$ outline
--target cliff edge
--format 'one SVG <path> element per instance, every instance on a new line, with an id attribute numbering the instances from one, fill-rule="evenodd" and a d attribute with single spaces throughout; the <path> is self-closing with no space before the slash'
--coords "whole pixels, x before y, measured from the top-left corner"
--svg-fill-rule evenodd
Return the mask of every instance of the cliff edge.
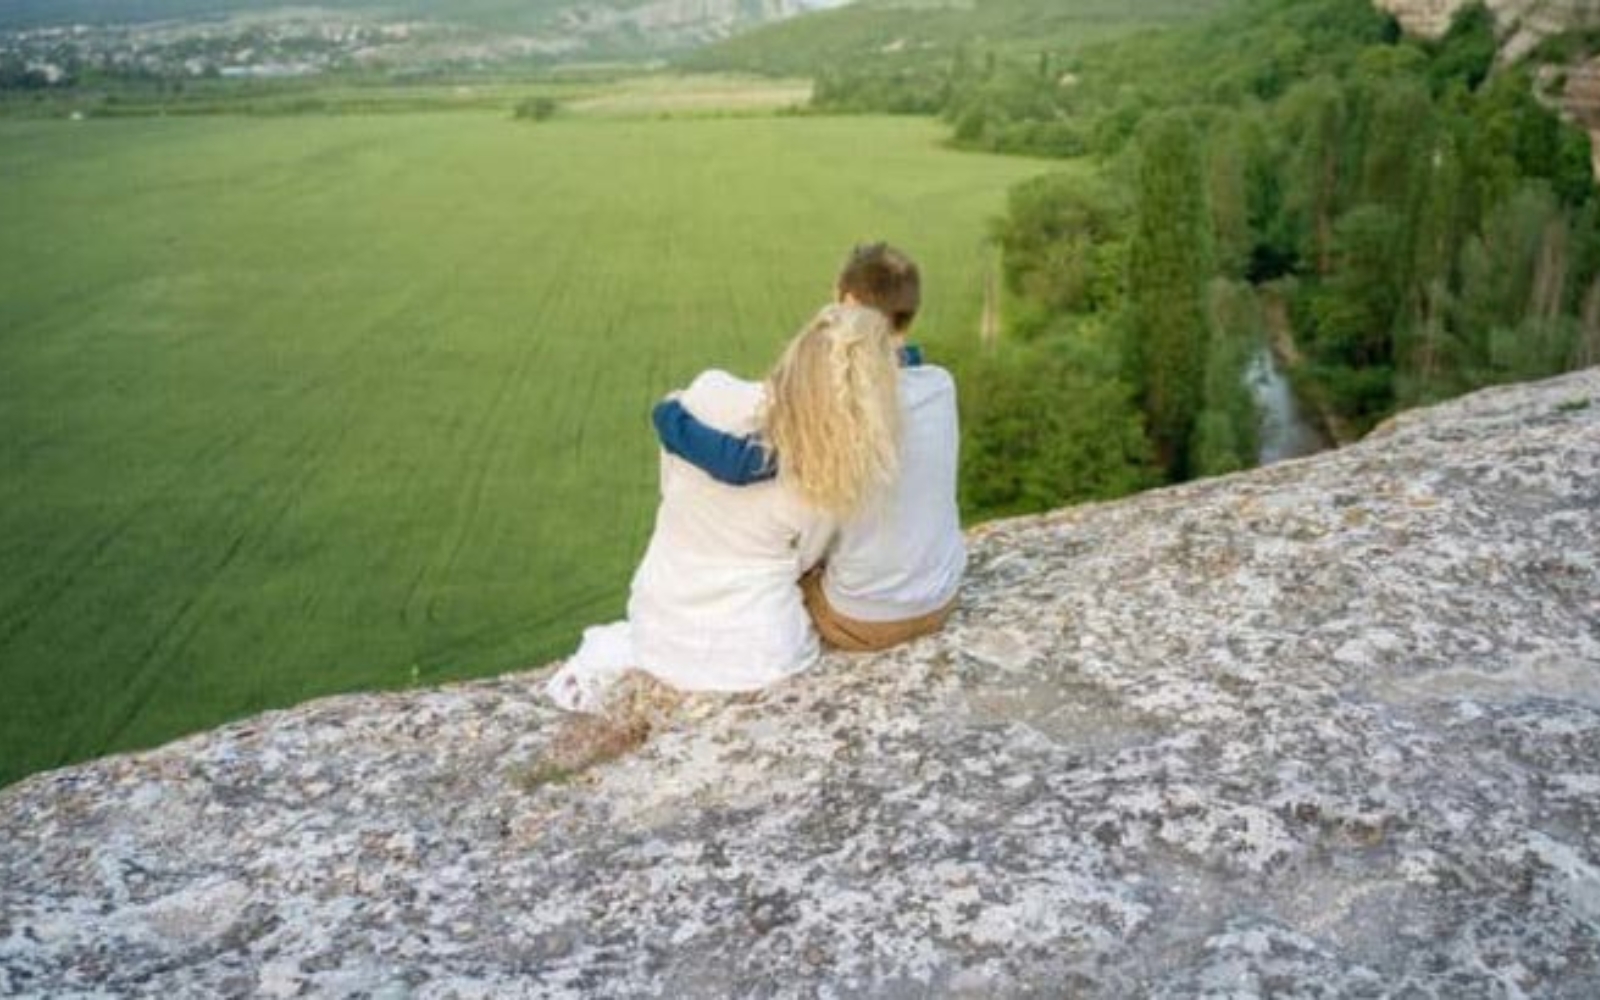
<path id="1" fill-rule="evenodd" d="M 703 702 L 636 752 L 564 785 L 521 781 L 553 730 L 536 672 L 435 690 L 326 699 L 139 753 L 36 776 L 0 792 L 0 994 L 198 996 L 1092 996 L 1600 997 L 1600 368 L 1538 384 L 1494 389 L 1398 419 L 1357 446 L 1261 470 L 976 529 L 966 603 L 944 634 L 880 656 L 828 656 L 816 670 L 754 698 Z"/>

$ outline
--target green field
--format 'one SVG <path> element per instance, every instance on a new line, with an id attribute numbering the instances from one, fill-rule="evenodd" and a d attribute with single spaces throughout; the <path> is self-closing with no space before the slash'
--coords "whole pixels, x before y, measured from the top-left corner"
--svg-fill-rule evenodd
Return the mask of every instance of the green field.
<path id="1" fill-rule="evenodd" d="M 526 667 L 565 653 L 583 625 L 616 617 L 651 524 L 657 469 L 647 410 L 659 395 L 709 365 L 757 376 L 786 336 L 824 299 L 837 260 L 852 241 L 884 235 L 920 256 L 930 284 L 922 339 L 972 338 L 980 322 L 984 230 L 1010 184 L 1041 169 L 1035 162 L 945 152 L 937 123 L 899 119 L 560 120 L 535 126 L 470 111 L 380 116 L 0 122 L 0 753 L 0 780 L 113 750 L 146 745 L 233 717 L 335 691 L 429 683 Z"/>

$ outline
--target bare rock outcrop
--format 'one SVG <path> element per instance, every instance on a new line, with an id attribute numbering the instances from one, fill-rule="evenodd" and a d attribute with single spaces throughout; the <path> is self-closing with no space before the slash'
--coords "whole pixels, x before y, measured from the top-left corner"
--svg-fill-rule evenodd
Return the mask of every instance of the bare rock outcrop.
<path id="1" fill-rule="evenodd" d="M 977 528 L 966 604 L 945 633 L 882 656 L 839 656 L 759 697 L 702 703 L 630 755 L 565 784 L 529 784 L 556 714 L 538 700 L 539 672 L 427 691 L 335 697 L 158 748 L 36 776 L 0 793 L 0 995 L 500 997 L 608 996 L 1600 997 L 1600 368 L 1535 385 L 1499 388 L 1400 418 L 1367 440 L 1334 453 L 1131 498 Z"/>
<path id="2" fill-rule="evenodd" d="M 1394 15 L 1406 32 L 1428 38 L 1436 38 L 1444 34 L 1458 11 L 1480 1 L 1493 15 L 1504 38 L 1502 56 L 1510 62 L 1524 55 L 1546 37 L 1600 26 L 1600 0 L 1374 0 L 1377 7 Z"/>

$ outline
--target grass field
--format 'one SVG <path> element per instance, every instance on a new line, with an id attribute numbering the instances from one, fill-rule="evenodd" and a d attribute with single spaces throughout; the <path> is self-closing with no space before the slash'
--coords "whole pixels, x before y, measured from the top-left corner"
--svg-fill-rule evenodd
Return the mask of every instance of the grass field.
<path id="1" fill-rule="evenodd" d="M 379 77 L 333 81 L 318 77 L 250 81 L 228 80 L 186 81 L 178 91 L 165 82 L 151 81 L 111 88 L 87 87 L 48 91 L 0 91 L 0 118 L 135 117 L 226 115 L 276 116 L 406 114 L 442 111 L 512 112 L 523 100 L 542 97 L 556 101 L 565 117 L 725 117 L 737 115 L 765 115 L 806 106 L 812 89 L 810 80 L 725 73 L 667 73 L 598 65 L 554 70 L 535 76 L 462 76 L 456 80 L 398 83 Z"/>
<path id="2" fill-rule="evenodd" d="M 924 340 L 975 337 L 981 308 L 983 230 L 1011 183 L 1040 169 L 1034 162 L 944 152 L 931 121 L 820 118 L 514 123 L 502 114 L 458 113 L 371 116 L 0 122 L 0 764 L 0 780 L 108 751 L 147 745 L 233 717 L 335 691 L 429 683 L 526 667 L 565 653 L 583 625 L 616 617 L 651 524 L 657 471 L 647 409 L 665 391 L 712 364 L 756 376 L 825 294 L 839 256 L 854 240 L 883 235 L 915 251 L 929 276 Z"/>

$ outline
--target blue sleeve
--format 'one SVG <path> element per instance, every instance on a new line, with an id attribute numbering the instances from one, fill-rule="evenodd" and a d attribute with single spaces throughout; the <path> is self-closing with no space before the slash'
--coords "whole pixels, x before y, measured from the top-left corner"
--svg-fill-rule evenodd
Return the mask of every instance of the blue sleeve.
<path id="1" fill-rule="evenodd" d="M 729 485 L 742 486 L 773 479 L 777 473 L 776 463 L 770 461 L 766 450 L 755 437 L 737 437 L 715 429 L 699 421 L 678 400 L 668 399 L 657 404 L 651 414 L 662 448 L 699 468 L 718 481 Z"/>

